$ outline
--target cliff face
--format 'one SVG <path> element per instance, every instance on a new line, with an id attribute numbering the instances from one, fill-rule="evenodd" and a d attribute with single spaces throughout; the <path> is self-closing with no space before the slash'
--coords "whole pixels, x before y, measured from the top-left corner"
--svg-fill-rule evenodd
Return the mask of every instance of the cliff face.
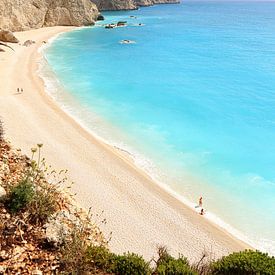
<path id="1" fill-rule="evenodd" d="M 156 4 L 165 4 L 180 3 L 180 0 L 90 0 L 96 4 L 99 10 L 125 10 L 136 9 L 140 6 L 148 6 Z"/>
<path id="2" fill-rule="evenodd" d="M 48 26 L 62 25 L 67 26 L 79 26 L 92 25 L 98 16 L 98 10 L 127 10 L 136 9 L 140 6 L 148 6 L 156 4 L 179 3 L 181 0 L 0 0 L 0 29 L 7 29 L 11 31 L 19 31 Z"/>
<path id="3" fill-rule="evenodd" d="M 98 15 L 98 11 L 96 5 L 89 0 L 0 0 L 0 28 L 15 31 L 19 31 L 48 26 L 62 25 L 67 26 L 80 26 L 93 24 Z"/>
<path id="4" fill-rule="evenodd" d="M 99 10 L 130 10 L 135 9 L 137 8 L 136 4 L 134 0 L 91 0 L 92 2 L 96 4 Z"/>

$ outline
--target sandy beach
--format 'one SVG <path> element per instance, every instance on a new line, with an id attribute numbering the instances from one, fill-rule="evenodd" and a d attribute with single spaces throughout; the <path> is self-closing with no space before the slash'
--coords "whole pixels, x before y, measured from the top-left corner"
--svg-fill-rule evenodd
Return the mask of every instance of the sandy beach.
<path id="1" fill-rule="evenodd" d="M 157 246 L 164 245 L 174 254 L 182 253 L 191 260 L 197 260 L 204 251 L 212 252 L 215 257 L 219 257 L 228 253 L 245 249 L 248 245 L 238 240 L 225 231 L 211 223 L 168 193 L 155 183 L 122 154 L 117 150 L 95 138 L 63 111 L 44 90 L 44 84 L 37 74 L 39 56 L 38 49 L 48 39 L 61 32 L 73 30 L 71 27 L 54 27 L 15 33 L 21 44 L 29 38 L 37 43 L 27 47 L 17 44 L 11 44 L 15 51 L 6 48 L 4 53 L 0 53 L 0 116 L 4 123 L 6 138 L 11 141 L 13 145 L 30 155 L 30 148 L 39 143 L 44 143 L 43 154 L 49 164 L 58 169 L 68 169 L 70 179 L 75 183 L 73 189 L 79 204 L 87 209 L 91 207 L 93 213 L 101 215 L 94 218 L 98 221 L 106 218 L 107 224 L 100 226 L 107 237 L 112 232 L 110 247 L 113 251 L 121 253 L 129 251 L 141 254 L 149 259 L 155 254 Z M 24 89 L 23 93 L 17 94 L 17 87 Z"/>

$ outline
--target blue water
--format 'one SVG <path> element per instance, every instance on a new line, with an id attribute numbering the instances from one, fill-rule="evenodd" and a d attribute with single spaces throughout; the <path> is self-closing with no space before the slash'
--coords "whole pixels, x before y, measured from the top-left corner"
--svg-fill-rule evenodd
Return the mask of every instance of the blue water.
<path id="1" fill-rule="evenodd" d="M 69 105 L 70 111 L 80 114 L 78 118 L 89 128 L 94 130 L 105 139 L 120 145 L 136 156 L 136 161 L 158 180 L 167 185 L 190 201 L 195 203 L 201 194 L 204 199 L 204 205 L 210 218 L 215 215 L 247 237 L 257 247 L 275 255 L 275 69 L 275 2 L 232 2 L 186 1 L 179 5 L 163 5 L 126 12 L 105 12 L 106 22 L 115 22 L 119 20 L 127 20 L 130 26 L 108 30 L 98 24 L 96 28 L 87 28 L 64 34 L 57 38 L 45 53 L 48 63 L 66 91 L 79 105 Z M 122 44 L 118 42 L 124 39 L 134 40 L 137 44 Z M 138 18 L 129 18 L 132 14 Z M 142 22 L 145 26 L 136 26 Z M 62 100 L 61 90 L 58 96 Z M 94 115 L 101 119 L 94 120 Z M 112 124 L 112 128 L 105 127 Z"/>

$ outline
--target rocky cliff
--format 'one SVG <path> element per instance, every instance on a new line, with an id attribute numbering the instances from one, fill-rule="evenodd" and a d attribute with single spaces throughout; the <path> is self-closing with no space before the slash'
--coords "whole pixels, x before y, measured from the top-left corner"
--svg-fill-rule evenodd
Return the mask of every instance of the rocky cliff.
<path id="1" fill-rule="evenodd" d="M 175 4 L 180 3 L 180 0 L 133 0 L 135 1 L 137 6 L 149 6 L 157 4 Z"/>
<path id="2" fill-rule="evenodd" d="M 90 0 L 96 4 L 99 10 L 125 10 L 136 9 L 140 6 L 148 6 L 156 4 L 167 4 L 178 3 L 181 1 L 179 0 L 126 0 Z"/>
<path id="3" fill-rule="evenodd" d="M 80 26 L 93 24 L 98 15 L 98 10 L 95 4 L 88 0 L 0 0 L 0 28 L 15 31 L 19 31 L 48 26 L 60 25 L 69 26 Z"/>
<path id="4" fill-rule="evenodd" d="M 99 10 L 130 10 L 138 8 L 134 0 L 91 0 L 92 2 L 96 4 Z"/>

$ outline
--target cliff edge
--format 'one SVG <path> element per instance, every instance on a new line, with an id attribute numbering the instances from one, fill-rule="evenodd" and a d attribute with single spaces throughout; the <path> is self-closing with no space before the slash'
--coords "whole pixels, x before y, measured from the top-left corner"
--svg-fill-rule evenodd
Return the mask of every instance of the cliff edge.
<path id="1" fill-rule="evenodd" d="M 0 28 L 15 31 L 21 31 L 36 28 L 59 25 L 70 26 L 80 26 L 93 25 L 98 15 L 98 10 L 95 4 L 88 0 L 11 0 L 0 0 Z"/>

